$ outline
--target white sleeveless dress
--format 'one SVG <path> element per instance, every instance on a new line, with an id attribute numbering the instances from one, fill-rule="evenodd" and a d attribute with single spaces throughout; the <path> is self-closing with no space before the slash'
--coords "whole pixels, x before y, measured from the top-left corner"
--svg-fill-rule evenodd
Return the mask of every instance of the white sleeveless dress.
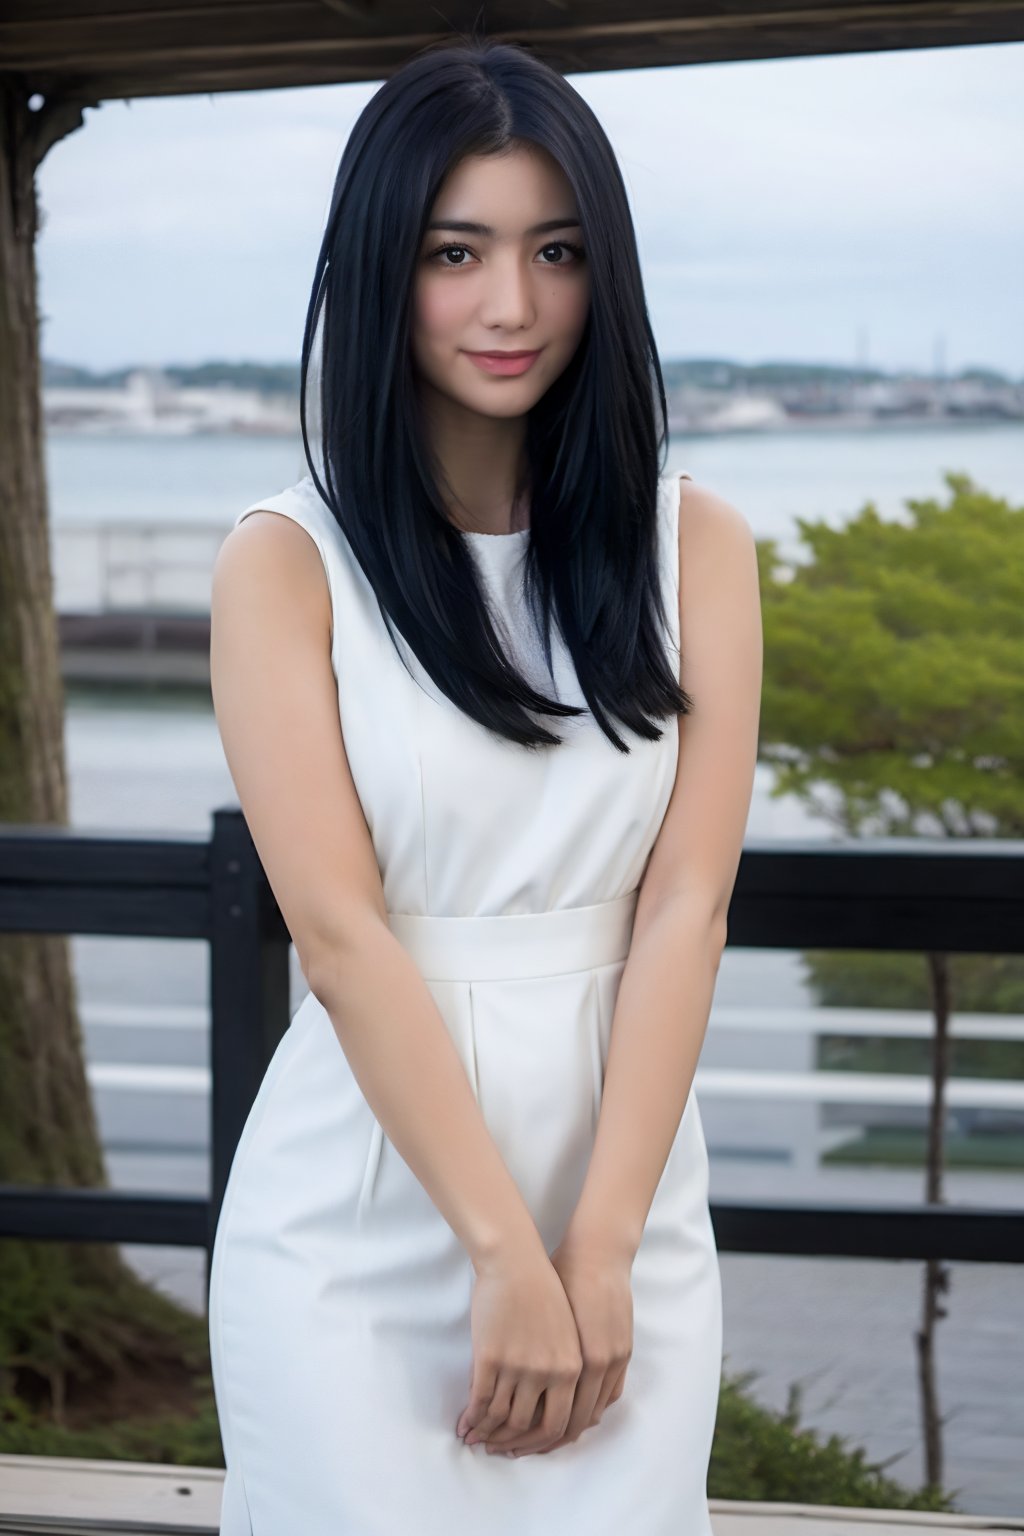
<path id="1" fill-rule="evenodd" d="M 515 1459 L 463 1445 L 454 1429 L 470 1395 L 472 1265 L 459 1240 L 372 1116 L 324 1007 L 308 992 L 273 1055 L 235 1152 L 212 1251 L 209 1314 L 212 1371 L 226 1464 L 220 1536 L 620 1536 L 712 1536 L 705 1488 L 720 1385 L 722 1322 L 719 1263 L 708 1208 L 708 1162 L 697 1097 L 691 1092 L 633 1263 L 634 1345 L 622 1396 L 572 1444 Z M 617 991 L 628 949 L 638 886 L 671 794 L 679 747 L 674 716 L 653 744 L 626 732 L 631 754 L 617 752 L 589 715 L 548 722 L 565 744 L 532 754 L 492 735 L 441 694 L 399 636 L 412 678 L 393 648 L 371 589 L 338 525 L 309 477 L 238 514 L 264 509 L 290 516 L 313 538 L 327 571 L 333 611 L 332 657 L 347 755 L 374 843 L 393 933 L 416 960 L 460 1055 L 489 1130 L 523 1195 L 549 1253 L 559 1244 L 583 1184 L 598 1116 Z M 552 690 L 523 605 L 520 578 L 529 533 L 467 534 L 494 607 L 524 668 Z M 659 524 L 671 657 L 678 662 L 678 475 L 660 479 Z M 569 655 L 552 625 L 556 696 L 584 706 Z"/>

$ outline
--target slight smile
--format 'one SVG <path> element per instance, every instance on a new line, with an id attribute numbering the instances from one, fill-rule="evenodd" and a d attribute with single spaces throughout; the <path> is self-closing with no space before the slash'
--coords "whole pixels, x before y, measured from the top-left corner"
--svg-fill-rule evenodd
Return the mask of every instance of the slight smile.
<path id="1" fill-rule="evenodd" d="M 512 351 L 478 352 L 467 352 L 467 356 L 482 370 L 492 374 L 505 376 L 518 375 L 526 372 L 540 354 L 541 348 L 530 352 Z"/>

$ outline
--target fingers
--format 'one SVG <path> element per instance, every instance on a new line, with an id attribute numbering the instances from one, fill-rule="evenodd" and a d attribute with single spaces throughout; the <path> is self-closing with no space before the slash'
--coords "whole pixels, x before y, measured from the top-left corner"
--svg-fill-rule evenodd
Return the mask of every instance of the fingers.
<path id="1" fill-rule="evenodd" d="M 485 1439 L 490 1442 L 498 1428 L 511 1424 L 521 1428 L 529 1427 L 541 1390 L 541 1381 L 526 1377 L 517 1378 L 511 1371 L 500 1374 L 491 1403 L 465 1436 L 465 1444 L 474 1445 Z"/>
<path id="2" fill-rule="evenodd" d="M 605 1409 L 622 1396 L 629 1363 L 628 1359 L 605 1370 L 595 1367 L 585 1367 L 573 1388 L 564 1385 L 561 1391 L 553 1386 L 541 1392 L 521 1378 L 518 1383 L 503 1375 L 498 1380 L 490 1405 L 484 1404 L 474 1422 L 476 1428 L 465 1436 L 465 1443 L 471 1445 L 486 1441 L 487 1454 L 545 1454 L 577 1439 L 584 1429 L 595 1427 L 602 1419 Z M 472 1402 L 462 1417 L 468 1422 L 475 1406 Z"/>
<path id="3" fill-rule="evenodd" d="M 563 1434 L 570 1419 L 578 1375 L 575 1371 L 565 1371 L 555 1377 L 526 1373 L 517 1377 L 505 1372 L 500 1376 L 490 1405 L 485 1405 L 478 1415 L 469 1407 L 462 1417 L 473 1425 L 463 1439 L 467 1446 L 486 1440 L 489 1451 L 493 1445 L 498 1451 L 516 1446 L 539 1446 L 551 1444 Z"/>
<path id="4" fill-rule="evenodd" d="M 506 1418 L 485 1435 L 488 1452 L 503 1435 L 509 1442 L 518 1439 L 528 1432 L 538 1417 L 543 1418 L 545 1408 L 543 1383 L 539 1379 L 521 1378 L 515 1388 Z M 477 1443 L 467 1436 L 466 1444 Z"/>
<path id="5" fill-rule="evenodd" d="M 606 1407 L 621 1394 L 628 1365 L 628 1361 L 620 1366 L 612 1366 L 606 1374 L 593 1410 L 592 1421 L 600 1421 Z"/>
<path id="6" fill-rule="evenodd" d="M 612 1403 L 616 1401 L 621 1397 L 624 1387 L 625 1378 L 628 1370 L 629 1362 L 628 1359 L 622 1365 L 618 1373 L 614 1378 L 614 1383 L 608 1399 L 608 1403 Z"/>
<path id="7" fill-rule="evenodd" d="M 513 1450 L 520 1454 L 554 1449 L 556 1444 L 575 1439 L 591 1422 L 605 1379 L 605 1370 L 594 1367 L 585 1367 L 564 1402 L 565 1413 L 555 1412 L 555 1405 L 561 1401 L 549 1391 L 548 1409 L 539 1424 L 525 1426 L 523 1431 L 517 1431 L 510 1422 L 488 1437 L 488 1448 L 494 1447 L 496 1452 Z"/>
<path id="8" fill-rule="evenodd" d="M 500 1377 L 499 1370 L 480 1363 L 475 1365 L 472 1373 L 470 1391 L 470 1400 L 459 1419 L 456 1431 L 460 1438 L 465 1437 L 479 1426 L 487 1414 L 492 1402 Z"/>
<path id="9" fill-rule="evenodd" d="M 593 1428 L 601 1421 L 605 1409 L 621 1397 L 629 1363 L 628 1359 L 620 1365 L 614 1365 L 606 1372 L 596 1401 L 589 1419 L 582 1428 Z M 553 1444 L 538 1452 L 543 1455 L 577 1438 L 579 1434 L 572 1434 L 570 1425 L 564 1436 Z"/>
<path id="10" fill-rule="evenodd" d="M 571 1415 L 573 1396 L 573 1383 L 549 1386 L 539 1399 L 535 1413 L 518 1428 L 511 1420 L 488 1438 L 487 1454 L 526 1454 L 529 1450 L 555 1444 L 563 1433 Z"/>

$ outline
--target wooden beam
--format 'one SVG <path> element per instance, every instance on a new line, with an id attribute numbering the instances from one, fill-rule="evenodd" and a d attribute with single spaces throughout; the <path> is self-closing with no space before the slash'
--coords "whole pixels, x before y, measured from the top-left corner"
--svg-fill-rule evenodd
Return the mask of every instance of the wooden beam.
<path id="1" fill-rule="evenodd" d="M 479 28 L 482 14 L 478 0 L 449 0 L 443 15 L 412 0 L 386 5 L 363 0 L 192 0 L 147 6 L 128 0 L 5 0 L 0 18 L 0 76 L 45 96 L 89 100 L 277 88 L 384 79 L 420 47 Z M 564 73 L 1024 41 L 1024 0 L 791 0 L 785 4 L 746 0 L 681 4 L 676 0 L 593 0 L 584 7 L 564 0 L 500 0 L 487 6 L 487 36 L 524 45 Z"/>

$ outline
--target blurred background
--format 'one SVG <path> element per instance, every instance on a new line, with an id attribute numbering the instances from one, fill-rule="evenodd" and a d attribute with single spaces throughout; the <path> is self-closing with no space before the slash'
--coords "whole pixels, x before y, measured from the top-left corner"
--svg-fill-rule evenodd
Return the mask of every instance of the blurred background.
<path id="1" fill-rule="evenodd" d="M 778 562 L 807 563 L 801 519 L 841 532 L 871 506 L 884 523 L 913 527 L 908 500 L 924 502 L 993 539 L 993 516 L 1018 530 L 1024 520 L 1024 43 L 570 74 L 612 137 L 629 191 L 670 407 L 669 461 L 738 506 Z M 352 124 L 378 85 L 371 83 L 107 102 L 50 151 L 39 169 L 39 275 L 45 445 L 72 825 L 79 829 L 208 833 L 213 809 L 236 802 L 210 704 L 207 659 L 210 572 L 217 547 L 240 510 L 307 472 L 298 426 L 298 356 L 312 273 L 337 161 Z M 711 1197 L 924 1200 L 932 1008 L 922 956 L 727 949 L 696 1083 L 711 1158 Z M 745 1396 L 776 1414 L 790 1406 L 821 1444 L 838 1435 L 910 1491 L 926 1479 L 916 1335 L 922 1311 L 922 1264 L 722 1253 L 726 1373 L 748 1373 Z M 72 947 L 87 1068 L 110 1179 L 115 1188 L 199 1194 L 209 1190 L 208 956 L 205 943 L 74 937 Z M 1012 1266 L 952 1264 L 934 1349 L 947 1487 L 962 1510 L 1018 1516 L 1024 1508 L 1022 1277 Z M 1024 966 L 976 960 L 954 1001 L 944 1195 L 958 1204 L 1020 1209 L 1024 1201 Z M 957 788 L 958 823 L 898 796 L 906 754 L 896 751 L 866 820 L 833 775 L 783 783 L 791 701 L 810 686 L 772 625 L 786 598 L 765 553 L 766 681 L 764 735 L 747 837 L 758 840 L 902 834 L 1021 836 L 1024 788 L 1019 779 L 994 807 L 981 785 Z M 123 1252 L 155 1287 L 198 1313 L 206 1305 L 202 1251 L 139 1245 Z M 996 629 L 1024 660 L 1020 628 L 992 618 L 983 569 L 968 597 L 984 644 Z M 1024 590 L 1021 532 L 999 543 L 1018 593 Z M 306 988 L 292 956 L 292 1008 Z M 843 1502 L 839 1473 L 820 1501 Z"/>

